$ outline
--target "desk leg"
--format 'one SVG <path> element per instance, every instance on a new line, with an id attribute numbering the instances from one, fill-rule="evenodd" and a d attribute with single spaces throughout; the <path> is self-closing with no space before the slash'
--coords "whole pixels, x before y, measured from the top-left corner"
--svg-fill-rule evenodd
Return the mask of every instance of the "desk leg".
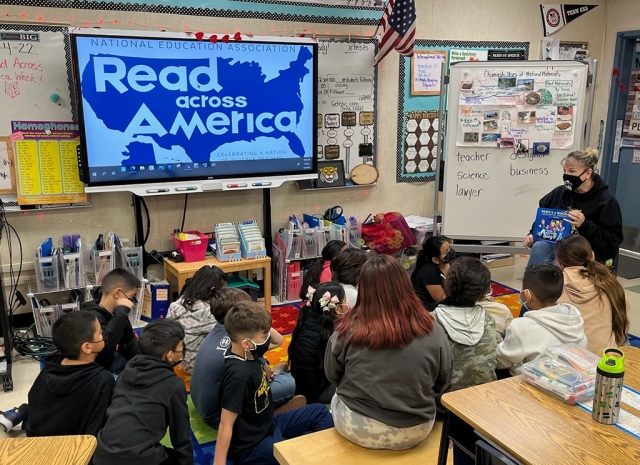
<path id="1" fill-rule="evenodd" d="M 271 297 L 272 293 L 271 274 L 271 267 L 269 263 L 269 266 L 263 267 L 263 271 L 264 279 L 263 281 L 264 285 L 264 291 L 265 307 L 270 314 L 271 312 Z"/>
<path id="2" fill-rule="evenodd" d="M 451 413 L 447 409 L 445 418 L 443 424 L 441 435 L 439 452 L 437 465 L 446 465 L 447 463 L 449 447 L 449 430 L 451 422 Z"/>

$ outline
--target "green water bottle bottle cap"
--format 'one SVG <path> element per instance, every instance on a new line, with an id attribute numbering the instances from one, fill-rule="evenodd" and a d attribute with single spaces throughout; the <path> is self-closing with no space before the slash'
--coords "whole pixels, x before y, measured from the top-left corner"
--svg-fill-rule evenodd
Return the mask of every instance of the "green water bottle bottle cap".
<path id="1" fill-rule="evenodd" d="M 597 367 L 599 371 L 610 374 L 617 374 L 624 373 L 624 353 L 620 349 L 614 348 L 609 348 L 604 351 L 602 359 L 598 363 Z"/>

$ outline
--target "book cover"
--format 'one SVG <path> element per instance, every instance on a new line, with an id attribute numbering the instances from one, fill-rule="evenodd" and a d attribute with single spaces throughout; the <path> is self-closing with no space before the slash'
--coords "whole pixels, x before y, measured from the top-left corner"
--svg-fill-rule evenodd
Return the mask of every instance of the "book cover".
<path id="1" fill-rule="evenodd" d="M 532 234 L 535 242 L 542 241 L 551 243 L 555 243 L 571 234 L 571 225 L 569 222 L 569 212 L 565 210 L 542 208 L 538 208 L 533 230 Z"/>

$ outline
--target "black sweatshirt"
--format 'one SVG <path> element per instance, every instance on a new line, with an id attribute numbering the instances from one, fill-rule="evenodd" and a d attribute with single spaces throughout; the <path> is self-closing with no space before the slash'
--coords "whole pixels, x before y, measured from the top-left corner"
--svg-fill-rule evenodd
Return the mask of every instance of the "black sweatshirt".
<path id="1" fill-rule="evenodd" d="M 578 233 L 589 241 L 594 252 L 597 261 L 604 263 L 610 259 L 614 260 L 618 255 L 619 247 L 623 240 L 621 211 L 618 203 L 606 184 L 598 174 L 593 174 L 594 185 L 587 193 L 577 193 L 567 190 L 564 185 L 557 187 L 539 201 L 540 208 L 549 208 L 562 210 L 575 209 L 579 210 L 585 215 L 585 221 L 578 229 Z"/>
<path id="2" fill-rule="evenodd" d="M 45 359 L 44 368 L 37 377 L 28 394 L 29 415 L 25 427 L 28 436 L 91 435 L 96 436 L 105 423 L 107 410 L 115 383 L 114 376 L 96 362 L 80 365 L 61 365 L 64 355 L 52 355 Z"/>
<path id="3" fill-rule="evenodd" d="M 93 460 L 93 465 L 159 465 L 169 458 L 164 448 L 160 443 L 169 428 L 171 442 L 173 449 L 171 456 L 175 464 L 190 465 L 194 464 L 186 390 L 184 383 L 175 373 L 168 362 L 147 355 L 138 355 L 129 362 L 118 380 L 107 415 L 106 425 L 98 435 L 98 444 Z"/>
<path id="4" fill-rule="evenodd" d="M 116 350 L 128 360 L 129 360 L 139 353 L 137 340 L 128 316 L 130 309 L 124 306 L 118 306 L 113 314 L 100 305 L 98 300 L 83 303 L 81 309 L 93 312 L 100 324 L 104 333 L 105 341 L 105 346 L 101 353 L 97 357 L 96 362 L 108 369 L 110 369 L 113 363 Z"/>

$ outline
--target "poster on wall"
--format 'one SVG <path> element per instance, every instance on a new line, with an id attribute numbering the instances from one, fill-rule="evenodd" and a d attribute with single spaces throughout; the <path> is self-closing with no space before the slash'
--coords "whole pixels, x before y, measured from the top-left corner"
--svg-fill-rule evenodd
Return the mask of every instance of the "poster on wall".
<path id="1" fill-rule="evenodd" d="M 397 140 L 396 182 L 426 182 L 435 180 L 435 175 L 438 150 L 440 119 L 438 113 L 440 98 L 439 84 L 437 93 L 429 94 L 415 94 L 416 87 L 414 66 L 415 60 L 400 56 L 399 77 L 399 98 Z M 456 61 L 482 61 L 494 59 L 502 61 L 517 60 L 527 60 L 529 51 L 529 42 L 485 42 L 434 40 L 416 39 L 415 56 L 420 56 L 421 52 L 439 54 L 445 66 Z M 435 86 L 435 81 L 431 79 L 417 84 Z M 438 72 L 438 85 L 442 75 Z M 431 70 L 431 76 L 435 76 L 435 70 Z"/>
<path id="2" fill-rule="evenodd" d="M 494 71 L 469 69 L 464 72 L 464 78 L 460 83 L 458 134 L 456 141 L 456 146 L 467 146 L 513 148 L 517 151 L 530 152 L 536 144 L 536 155 L 547 155 L 550 149 L 563 149 L 573 145 L 575 132 L 572 116 L 583 109 L 578 107 L 578 96 L 577 81 L 573 71 L 568 70 L 526 71 L 500 68 Z"/>
<path id="3" fill-rule="evenodd" d="M 422 50 L 415 50 L 411 60 L 411 95 L 439 95 L 441 90 L 441 85 L 442 67 L 446 66 L 447 58 L 447 51 Z"/>
<path id="4" fill-rule="evenodd" d="M 79 123 L 67 122 L 20 121 L 13 121 L 12 126 L 13 130 L 11 138 L 15 146 L 15 167 L 17 182 L 17 196 L 19 205 L 30 205 L 78 203 L 87 202 L 87 196 L 84 192 L 84 185 L 79 178 L 77 150 L 79 142 Z"/>

